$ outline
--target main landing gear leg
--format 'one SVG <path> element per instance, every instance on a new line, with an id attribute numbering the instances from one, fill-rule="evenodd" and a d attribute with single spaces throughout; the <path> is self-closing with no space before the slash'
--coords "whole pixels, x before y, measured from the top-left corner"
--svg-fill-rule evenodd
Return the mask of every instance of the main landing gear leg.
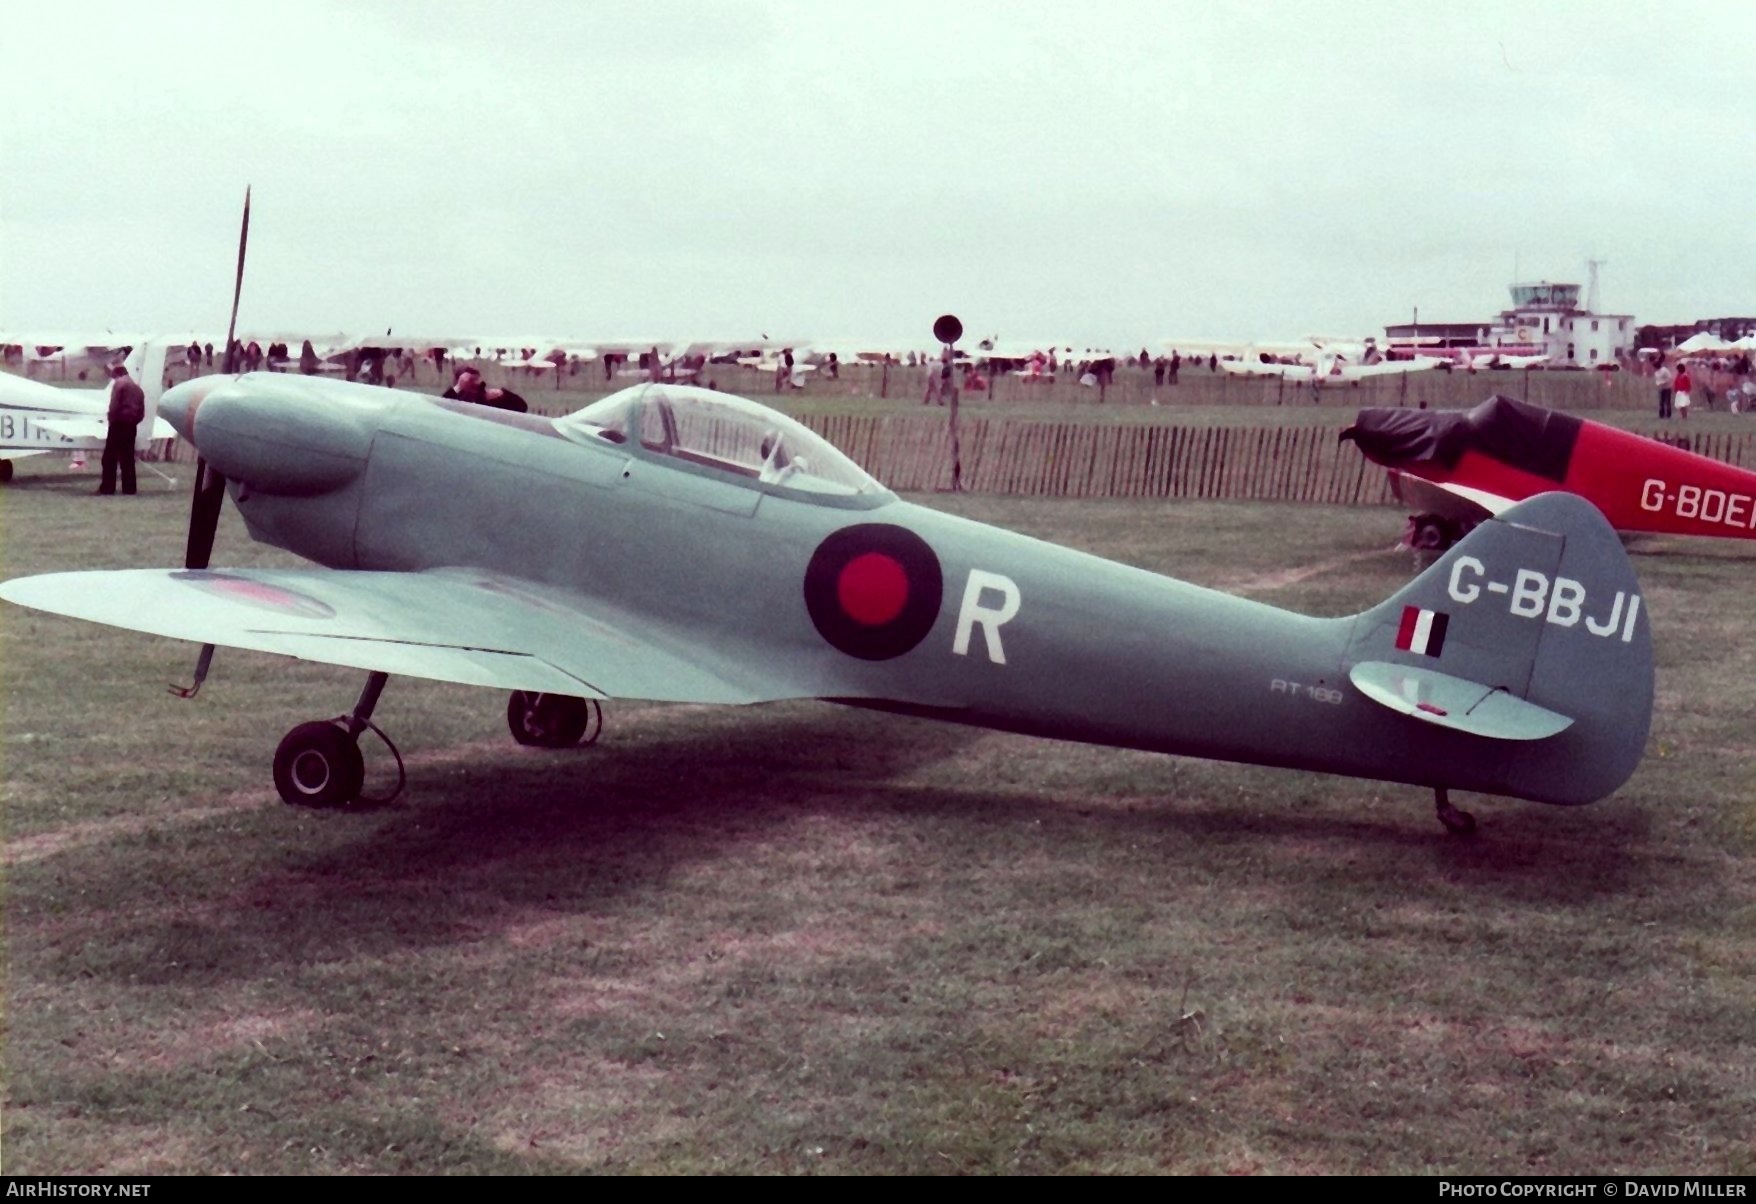
<path id="1" fill-rule="evenodd" d="M 357 741 L 359 736 L 370 724 L 370 718 L 388 680 L 388 674 L 381 672 L 371 672 L 353 711 L 347 720 L 347 727 L 350 737 Z"/>
<path id="2" fill-rule="evenodd" d="M 1476 821 L 1472 814 L 1454 807 L 1450 803 L 1447 788 L 1435 788 L 1437 818 L 1451 834 L 1461 836 L 1472 835 L 1476 830 Z"/>
<path id="3" fill-rule="evenodd" d="M 277 790 L 287 804 L 318 808 L 343 807 L 360 799 L 364 776 L 363 761 L 357 738 L 368 728 L 380 736 L 395 755 L 395 749 L 371 721 L 371 715 L 389 678 L 384 672 L 372 672 L 351 714 L 334 720 L 303 723 L 292 729 L 282 740 L 275 754 L 273 774 Z M 393 794 L 372 802 L 387 802 L 401 790 L 401 758 L 398 754 L 399 781 Z"/>

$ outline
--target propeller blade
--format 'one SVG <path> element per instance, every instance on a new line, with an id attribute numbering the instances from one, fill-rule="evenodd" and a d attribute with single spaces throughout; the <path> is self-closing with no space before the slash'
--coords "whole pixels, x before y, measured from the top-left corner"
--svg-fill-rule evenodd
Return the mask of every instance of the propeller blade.
<path id="1" fill-rule="evenodd" d="M 185 567 L 190 570 L 205 570 L 209 564 L 225 495 L 226 480 L 222 474 L 209 466 L 197 447 L 198 459 L 186 546 Z M 238 370 L 235 334 L 247 248 L 251 190 L 247 184 L 241 227 L 231 314 L 227 332 L 224 370 L 229 376 Z"/>
<path id="2" fill-rule="evenodd" d="M 237 261 L 233 302 L 226 340 L 226 358 L 224 368 L 226 375 L 234 374 L 238 371 L 235 331 L 245 265 L 250 209 L 251 188 L 247 184 Z"/>
<path id="3" fill-rule="evenodd" d="M 191 570 L 202 570 L 208 568 L 225 493 L 226 481 L 223 475 L 206 463 L 205 459 L 198 459 L 186 549 L 185 568 Z"/>

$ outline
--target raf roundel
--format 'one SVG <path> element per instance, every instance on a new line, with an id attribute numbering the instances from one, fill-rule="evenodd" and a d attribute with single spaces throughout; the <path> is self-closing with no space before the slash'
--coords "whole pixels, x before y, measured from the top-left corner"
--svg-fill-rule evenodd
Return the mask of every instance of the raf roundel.
<path id="1" fill-rule="evenodd" d="M 845 528 L 827 537 L 813 554 L 804 578 L 804 594 L 808 612 L 818 632 L 834 647 L 851 656 L 873 661 L 890 659 L 910 651 L 924 639 L 936 621 L 942 600 L 943 576 L 937 556 L 921 537 L 902 527 L 886 524 L 862 524 Z"/>

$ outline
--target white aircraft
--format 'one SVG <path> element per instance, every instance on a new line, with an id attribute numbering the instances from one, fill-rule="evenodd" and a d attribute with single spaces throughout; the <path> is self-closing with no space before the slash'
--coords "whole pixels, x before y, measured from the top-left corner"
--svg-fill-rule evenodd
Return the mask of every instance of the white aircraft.
<path id="1" fill-rule="evenodd" d="M 1458 366 L 1470 371 L 1506 369 L 1519 370 L 1546 364 L 1549 358 L 1548 354 L 1509 355 L 1500 354 L 1487 350 L 1479 350 L 1473 353 L 1466 351 L 1459 353 Z"/>
<path id="2" fill-rule="evenodd" d="M 1436 358 L 1419 356 L 1411 360 L 1385 360 L 1374 363 L 1351 362 L 1344 354 L 1324 353 L 1316 356 L 1312 362 L 1265 362 L 1255 357 L 1237 360 L 1221 360 L 1219 366 L 1227 374 L 1242 376 L 1277 376 L 1296 382 L 1351 383 L 1367 377 L 1397 375 L 1435 369 L 1447 362 Z"/>
<path id="3" fill-rule="evenodd" d="M 792 369 L 788 370 L 784 359 L 787 348 L 780 351 L 765 351 L 755 356 L 740 356 L 736 363 L 768 376 L 786 373 L 786 385 L 796 389 L 804 389 L 808 374 L 817 371 L 817 365 L 805 361 L 802 350 L 794 353 Z"/>
<path id="4" fill-rule="evenodd" d="M 60 388 L 0 372 L 0 484 L 13 478 L 13 460 L 53 451 L 102 452 L 106 439 L 110 386 L 99 389 Z M 163 387 L 169 342 L 150 339 L 137 345 L 125 362 L 146 395 L 146 417 L 137 430 L 136 449 L 143 452 L 151 442 L 176 438 L 176 431 L 156 414 Z"/>
<path id="5" fill-rule="evenodd" d="M 60 380 L 97 378 L 101 380 L 103 369 L 125 350 L 138 344 L 143 336 L 107 331 L 101 333 L 33 330 L 0 332 L 0 344 L 17 348 L 19 369 L 27 378 L 35 379 L 52 373 Z"/>

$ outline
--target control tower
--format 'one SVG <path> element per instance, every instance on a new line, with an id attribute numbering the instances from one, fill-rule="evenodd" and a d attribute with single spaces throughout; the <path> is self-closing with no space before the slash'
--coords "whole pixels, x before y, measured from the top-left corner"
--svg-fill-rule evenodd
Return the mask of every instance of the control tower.
<path id="1" fill-rule="evenodd" d="M 1580 285 L 1568 283 L 1553 283 L 1543 282 L 1510 285 L 1514 313 L 1533 311 L 1579 311 Z"/>

